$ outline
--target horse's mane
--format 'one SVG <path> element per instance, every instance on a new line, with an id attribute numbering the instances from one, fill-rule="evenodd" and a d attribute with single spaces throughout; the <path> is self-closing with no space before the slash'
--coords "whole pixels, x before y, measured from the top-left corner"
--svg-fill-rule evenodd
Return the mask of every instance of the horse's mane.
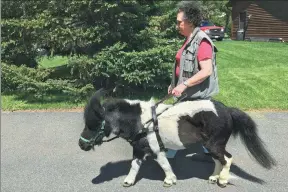
<path id="1" fill-rule="evenodd" d="M 95 121 L 96 123 L 99 122 L 100 124 L 102 119 L 103 121 L 104 117 L 104 112 L 102 107 L 100 103 L 100 99 L 99 94 L 97 94 L 97 93 L 93 95 L 87 103 L 84 109 L 84 118 L 85 124 L 91 127 L 95 126 Z M 100 123 L 99 121 L 100 119 Z"/>

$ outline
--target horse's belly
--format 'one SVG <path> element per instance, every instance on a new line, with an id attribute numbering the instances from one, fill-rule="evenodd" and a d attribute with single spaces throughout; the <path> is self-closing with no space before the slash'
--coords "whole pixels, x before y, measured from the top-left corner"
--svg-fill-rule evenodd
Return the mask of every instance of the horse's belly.
<path id="1" fill-rule="evenodd" d="M 175 117 L 171 117 L 173 118 L 165 119 L 159 119 L 159 123 L 158 121 L 159 127 L 159 133 L 163 143 L 166 148 L 177 150 L 183 149 L 185 148 L 179 136 L 178 125 L 178 119 Z"/>
<path id="2" fill-rule="evenodd" d="M 201 137 L 199 128 L 197 128 L 192 125 L 187 121 L 182 119 L 181 120 L 176 116 L 172 116 L 174 117 L 164 118 L 159 118 L 159 133 L 164 144 L 166 148 L 175 149 L 177 150 L 182 149 L 188 148 L 192 145 L 201 141 Z"/>

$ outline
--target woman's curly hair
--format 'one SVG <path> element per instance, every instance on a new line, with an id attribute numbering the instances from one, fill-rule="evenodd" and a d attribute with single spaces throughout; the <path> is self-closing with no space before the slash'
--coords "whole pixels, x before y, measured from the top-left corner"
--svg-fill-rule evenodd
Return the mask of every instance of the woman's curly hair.
<path id="1" fill-rule="evenodd" d="M 177 7 L 178 9 L 178 13 L 180 12 L 184 12 L 184 18 L 182 19 L 186 19 L 196 27 L 199 27 L 203 18 L 202 15 L 201 4 L 198 3 L 200 2 L 194 1 L 183 1 L 179 2 Z"/>

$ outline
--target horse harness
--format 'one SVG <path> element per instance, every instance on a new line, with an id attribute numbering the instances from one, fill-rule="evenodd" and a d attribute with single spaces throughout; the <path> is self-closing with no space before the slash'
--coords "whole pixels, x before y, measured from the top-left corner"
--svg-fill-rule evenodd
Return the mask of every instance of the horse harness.
<path id="1" fill-rule="evenodd" d="M 130 144 L 131 145 L 133 146 L 135 142 L 139 141 L 142 138 L 146 137 L 149 131 L 149 129 L 147 128 L 152 122 L 153 124 L 153 131 L 155 132 L 156 136 L 160 149 L 160 151 L 167 151 L 167 150 L 164 145 L 160 136 L 159 131 L 158 121 L 157 117 L 162 114 L 162 113 L 168 109 L 181 101 L 188 96 L 187 95 L 186 93 L 181 97 L 169 107 L 165 108 L 164 110 L 157 114 L 156 111 L 157 106 L 162 103 L 166 100 L 173 96 L 173 95 L 170 94 L 166 96 L 159 101 L 154 105 L 151 108 L 152 118 L 147 121 L 143 124 L 143 127 L 138 134 L 136 134 L 134 138 L 126 139 Z M 110 141 L 114 139 L 119 137 L 120 134 L 109 140 Z M 147 125 L 148 123 L 148 126 L 147 127 L 144 125 Z M 103 141 L 106 142 L 108 141 Z"/>

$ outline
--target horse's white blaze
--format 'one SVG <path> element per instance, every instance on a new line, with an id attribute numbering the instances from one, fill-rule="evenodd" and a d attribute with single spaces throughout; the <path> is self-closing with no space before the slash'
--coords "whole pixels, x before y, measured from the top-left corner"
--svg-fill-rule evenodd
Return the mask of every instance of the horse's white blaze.
<path id="1" fill-rule="evenodd" d="M 230 176 L 229 171 L 230 173 L 230 169 L 232 162 L 232 158 L 233 157 L 229 158 L 225 156 L 224 157 L 227 163 L 224 165 L 219 175 L 219 183 L 222 184 L 227 184 L 228 182 L 228 180 Z"/>
<path id="2" fill-rule="evenodd" d="M 168 148 L 176 150 L 185 149 L 179 137 L 178 130 L 178 121 L 181 116 L 190 115 L 188 116 L 192 117 L 199 112 L 204 111 L 211 111 L 217 115 L 218 115 L 214 105 L 210 100 L 201 100 L 197 101 L 188 101 L 182 102 L 170 108 L 165 111 L 158 117 L 159 133 L 164 144 Z M 149 102 L 140 102 L 141 108 L 147 108 L 144 109 L 145 113 L 143 113 L 141 117 L 142 123 L 144 123 L 148 120 L 152 118 L 151 111 L 149 108 L 151 108 L 151 101 Z M 158 113 L 169 107 L 170 105 L 161 104 L 157 106 L 156 112 Z M 153 130 L 153 124 L 150 124 L 148 129 Z"/>

